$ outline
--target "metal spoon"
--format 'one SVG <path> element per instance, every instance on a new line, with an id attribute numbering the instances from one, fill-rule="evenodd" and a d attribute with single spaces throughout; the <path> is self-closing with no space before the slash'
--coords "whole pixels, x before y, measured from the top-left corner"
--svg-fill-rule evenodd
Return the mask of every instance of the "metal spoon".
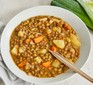
<path id="1" fill-rule="evenodd" d="M 70 68 L 74 71 L 82 76 L 88 80 L 93 83 L 93 78 L 92 78 L 85 73 L 74 65 L 68 61 L 68 60 L 58 53 L 50 50 L 48 51 L 50 52 L 59 60 Z"/>

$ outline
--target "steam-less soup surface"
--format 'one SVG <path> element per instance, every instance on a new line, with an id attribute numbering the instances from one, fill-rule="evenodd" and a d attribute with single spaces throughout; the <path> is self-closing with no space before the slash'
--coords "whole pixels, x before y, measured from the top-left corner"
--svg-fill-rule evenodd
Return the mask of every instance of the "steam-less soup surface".
<path id="1" fill-rule="evenodd" d="M 32 17 L 20 23 L 14 30 L 11 36 L 10 41 L 10 52 L 13 59 L 15 63 L 18 67 L 30 76 L 41 77 L 45 78 L 49 77 L 53 77 L 65 72 L 69 69 L 67 66 L 62 63 L 51 54 L 48 50 L 51 50 L 59 53 L 65 57 L 69 62 L 74 63 L 76 62 L 79 57 L 80 47 L 80 42 L 77 36 L 75 31 L 73 29 L 68 23 L 61 19 L 53 16 L 34 16 L 36 17 Z"/>

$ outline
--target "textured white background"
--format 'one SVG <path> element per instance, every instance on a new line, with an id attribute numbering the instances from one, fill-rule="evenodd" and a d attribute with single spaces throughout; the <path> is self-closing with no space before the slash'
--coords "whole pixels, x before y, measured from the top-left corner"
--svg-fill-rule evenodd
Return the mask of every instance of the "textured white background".
<path id="1" fill-rule="evenodd" d="M 51 1 L 52 0 L 0 0 L 0 21 L 1 21 L 5 24 L 7 24 L 10 19 L 18 13 L 23 10 L 30 7 L 38 5 L 49 5 Z M 68 80 L 66 80 L 66 81 L 62 83 L 62 82 L 55 84 L 56 85 L 93 85 L 93 84 L 88 81 L 79 75 L 77 73 L 76 75 L 72 77 Z M 85 72 L 92 77 L 93 77 L 93 31 L 89 30 L 90 32 L 92 43 L 92 50 L 88 60 L 83 69 L 84 73 Z"/>

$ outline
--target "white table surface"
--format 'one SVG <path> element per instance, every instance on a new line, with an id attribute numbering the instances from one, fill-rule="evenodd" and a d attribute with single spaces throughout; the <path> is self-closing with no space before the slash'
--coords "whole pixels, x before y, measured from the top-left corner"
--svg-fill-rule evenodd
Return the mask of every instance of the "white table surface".
<path id="1" fill-rule="evenodd" d="M 51 0 L 0 0 L 0 21 L 1 21 L 5 24 L 7 24 L 10 19 L 18 13 L 23 10 L 30 7 L 38 5 L 46 5 L 50 4 Z M 76 75 L 72 77 L 64 82 L 60 82 L 56 84 L 52 84 L 55 85 L 93 85 L 93 84 L 88 81 L 79 75 L 77 73 Z M 90 32 L 92 43 L 92 49 L 89 57 L 86 64 L 85 65 L 83 69 L 84 73 L 85 72 L 92 77 L 93 77 L 93 31 L 89 30 Z"/>

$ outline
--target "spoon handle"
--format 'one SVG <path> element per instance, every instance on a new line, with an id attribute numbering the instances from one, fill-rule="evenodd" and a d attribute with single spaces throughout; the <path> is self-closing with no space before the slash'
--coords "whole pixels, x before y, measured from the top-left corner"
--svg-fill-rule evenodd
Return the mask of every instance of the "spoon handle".
<path id="1" fill-rule="evenodd" d="M 50 50 L 48 51 L 50 52 L 59 60 L 70 68 L 74 71 L 82 76 L 88 80 L 93 83 L 93 78 L 92 78 L 85 73 L 81 70 L 75 66 L 66 59 L 61 55 L 56 52 L 54 52 Z"/>

